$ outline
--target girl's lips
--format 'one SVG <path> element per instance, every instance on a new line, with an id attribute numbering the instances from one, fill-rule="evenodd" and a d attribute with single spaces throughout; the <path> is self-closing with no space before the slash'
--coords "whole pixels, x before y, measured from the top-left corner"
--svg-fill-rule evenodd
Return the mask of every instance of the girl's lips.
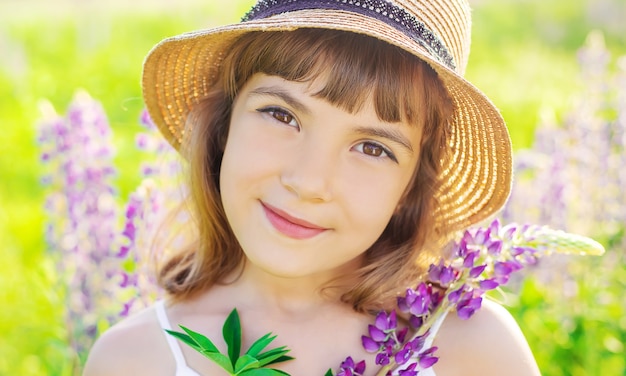
<path id="1" fill-rule="evenodd" d="M 281 233 L 289 237 L 297 239 L 305 239 L 313 237 L 327 230 L 327 229 L 316 225 L 307 221 L 297 218 L 291 216 L 285 212 L 262 202 L 261 203 L 267 218 L 274 228 Z"/>

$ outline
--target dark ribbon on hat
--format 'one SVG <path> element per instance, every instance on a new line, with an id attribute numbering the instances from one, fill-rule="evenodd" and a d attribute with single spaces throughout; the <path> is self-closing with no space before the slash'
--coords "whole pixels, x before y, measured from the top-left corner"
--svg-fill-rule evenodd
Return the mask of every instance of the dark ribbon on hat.
<path id="1" fill-rule="evenodd" d="M 377 19 L 393 27 L 411 38 L 427 50 L 433 57 L 453 70 L 455 69 L 454 59 L 440 39 L 420 21 L 405 10 L 385 0 L 265 0 L 261 0 L 242 18 L 242 22 L 270 17 L 278 14 L 305 9 L 317 9 L 336 10 L 352 12 Z"/>

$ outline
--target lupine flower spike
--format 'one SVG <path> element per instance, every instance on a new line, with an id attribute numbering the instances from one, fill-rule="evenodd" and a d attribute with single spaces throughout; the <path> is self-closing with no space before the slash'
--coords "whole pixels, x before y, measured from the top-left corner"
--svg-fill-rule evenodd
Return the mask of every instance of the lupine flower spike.
<path id="1" fill-rule="evenodd" d="M 45 208 L 48 217 L 46 235 L 49 251 L 54 255 L 58 272 L 63 279 L 61 285 L 67 286 L 67 291 L 60 294 L 65 297 L 67 330 L 73 350 L 78 354 L 86 351 L 91 345 L 97 333 L 99 321 L 103 316 L 112 320 L 115 315 L 110 309 L 115 303 L 111 279 L 117 267 L 111 251 L 115 238 L 118 214 L 113 182 L 116 172 L 113 163 L 114 153 L 111 130 L 102 106 L 85 92 L 78 91 L 64 116 L 57 115 L 51 103 L 42 101 L 40 105 L 43 115 L 38 128 L 38 140 L 46 174 L 43 178 L 43 183 L 48 189 Z"/>
<path id="2" fill-rule="evenodd" d="M 182 202 L 181 191 L 176 185 L 180 168 L 175 151 L 159 134 L 148 114 L 145 110 L 140 117 L 140 124 L 147 130 L 137 135 L 136 142 L 138 149 L 151 155 L 153 160 L 144 162 L 140 168 L 143 179 L 137 189 L 130 194 L 126 207 L 124 227 L 120 237 L 120 244 L 117 256 L 123 263 L 123 267 L 119 272 L 120 299 L 124 302 L 120 315 L 125 316 L 148 306 L 164 294 L 159 289 L 150 268 L 151 261 L 161 256 L 168 241 L 159 236 L 159 227 L 177 203 Z M 170 230 L 175 223 L 168 223 Z"/>
<path id="3" fill-rule="evenodd" d="M 406 290 L 406 294 L 397 300 L 398 310 L 409 317 L 410 328 L 398 326 L 395 311 L 378 313 L 374 325 L 369 326 L 368 335 L 361 338 L 366 351 L 376 354 L 376 364 L 384 367 L 376 375 L 418 375 L 420 371 L 432 367 L 437 361 L 436 350 L 427 339 L 432 331 L 436 332 L 448 312 L 454 311 L 462 319 L 469 319 L 480 307 L 485 293 L 507 283 L 512 273 L 530 265 L 536 264 L 539 258 L 555 253 L 586 255 L 601 255 L 604 251 L 602 245 L 588 238 L 539 226 L 515 225 L 502 226 L 497 219 L 487 227 L 466 231 L 460 239 L 453 244 L 454 256 L 449 262 L 442 261 L 429 267 L 428 281 Z"/>

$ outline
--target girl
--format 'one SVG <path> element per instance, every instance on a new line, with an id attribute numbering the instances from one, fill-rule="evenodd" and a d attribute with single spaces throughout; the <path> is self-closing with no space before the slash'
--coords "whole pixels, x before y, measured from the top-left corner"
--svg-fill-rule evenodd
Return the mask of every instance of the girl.
<path id="1" fill-rule="evenodd" d="M 226 344 L 220 343 L 222 322 L 234 307 L 240 311 L 244 349 L 265 333 L 274 332 L 277 344 L 288 346 L 294 359 L 276 366 L 292 375 L 320 376 L 349 356 L 368 362 L 367 376 L 377 373 L 373 356 L 364 351 L 360 340 L 377 311 L 392 308 L 399 292 L 423 279 L 426 266 L 443 256 L 442 247 L 454 232 L 494 215 L 509 195 L 511 179 L 510 139 L 500 114 L 484 95 L 462 78 L 469 48 L 469 8 L 463 0 L 261 0 L 239 24 L 187 34 L 161 42 L 145 60 L 143 81 L 144 97 L 151 116 L 166 138 L 188 161 L 195 241 L 168 259 L 159 270 L 159 283 L 168 293 L 167 299 L 111 328 L 96 342 L 87 363 L 84 375 L 220 375 L 224 371 L 187 346 L 182 346 L 163 331 L 181 324 L 210 337 L 223 352 Z M 434 370 L 438 375 L 538 375 L 537 367 L 521 332 L 509 314 L 495 303 L 489 303 L 468 322 L 449 315 L 434 339 L 440 359 Z"/>

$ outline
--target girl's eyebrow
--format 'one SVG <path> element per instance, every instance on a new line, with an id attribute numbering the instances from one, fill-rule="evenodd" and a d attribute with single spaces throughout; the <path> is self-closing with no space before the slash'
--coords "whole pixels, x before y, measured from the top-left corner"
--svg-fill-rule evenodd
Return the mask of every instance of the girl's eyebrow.
<path id="1" fill-rule="evenodd" d="M 269 96 L 276 97 L 280 99 L 296 110 L 306 115 L 310 115 L 312 111 L 301 102 L 289 93 L 288 91 L 276 86 L 271 86 L 267 87 L 261 86 L 250 91 L 250 94 L 265 96 Z"/>
<path id="2" fill-rule="evenodd" d="M 412 155 L 414 151 L 412 145 L 412 144 L 408 138 L 399 131 L 395 129 L 390 128 L 368 127 L 364 126 L 360 126 L 355 129 L 356 133 L 372 137 L 378 137 L 387 139 L 400 145 L 407 149 Z"/>
<path id="3" fill-rule="evenodd" d="M 402 146 L 412 154 L 414 151 L 410 140 L 398 130 L 390 128 L 360 126 L 355 128 L 355 133 L 367 136 L 384 138 L 389 140 Z M 292 95 L 286 90 L 280 87 L 274 86 L 261 86 L 250 91 L 250 95 L 255 95 L 276 97 L 280 99 L 296 110 L 306 115 L 310 115 L 311 111 L 308 107 Z"/>

